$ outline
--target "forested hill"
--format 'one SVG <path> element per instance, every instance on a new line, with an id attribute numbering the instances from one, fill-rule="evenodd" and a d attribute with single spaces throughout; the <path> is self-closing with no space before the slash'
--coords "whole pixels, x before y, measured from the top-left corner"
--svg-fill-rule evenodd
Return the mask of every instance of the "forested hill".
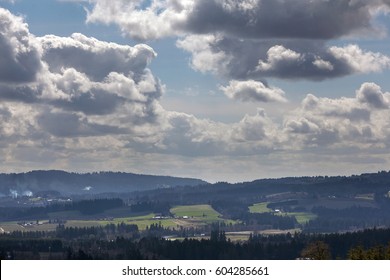
<path id="1" fill-rule="evenodd" d="M 304 193 L 307 195 L 323 197 L 334 196 L 353 197 L 360 194 L 384 194 L 390 192 L 390 172 L 382 171 L 381 172 L 349 176 L 326 176 L 304 177 L 294 177 L 274 179 L 261 179 L 249 182 L 237 183 L 233 184 L 225 182 L 221 182 L 200 186 L 195 186 L 188 188 L 177 188 L 148 191 L 138 194 L 147 196 L 152 200 L 167 201 L 180 204 L 185 203 L 189 204 L 204 203 L 211 201 L 228 201 L 231 208 L 232 206 L 240 201 L 247 203 L 255 203 L 259 201 L 272 200 L 271 196 L 280 196 L 279 201 L 284 194 L 293 193 Z M 288 196 L 291 200 L 292 195 Z M 177 199 L 177 201 L 172 200 Z"/>
<path id="2" fill-rule="evenodd" d="M 237 200 L 237 197 L 251 200 L 263 196 L 286 192 L 298 192 L 315 193 L 319 195 L 347 195 L 352 196 L 357 194 L 372 193 L 386 193 L 390 191 L 390 172 L 384 171 L 373 173 L 349 176 L 336 176 L 294 177 L 274 179 L 263 179 L 247 182 L 233 184 L 224 182 L 210 184 L 199 179 L 183 178 L 164 176 L 141 175 L 130 173 L 115 172 L 71 173 L 63 171 L 52 170 L 50 171 L 33 171 L 25 173 L 0 174 L 0 196 L 9 196 L 12 192 L 16 192 L 20 195 L 25 195 L 31 192 L 35 195 L 40 192 L 56 192 L 62 195 L 82 195 L 104 193 L 130 193 L 137 191 L 140 196 L 145 195 L 152 199 L 164 201 L 170 201 L 174 198 L 180 199 L 180 203 L 202 203 L 214 200 Z"/>
<path id="3" fill-rule="evenodd" d="M 78 173 L 70 173 L 63 171 L 52 170 L 48 171 L 33 171 L 25 173 L 0 174 L 0 194 L 9 196 L 11 192 L 23 195 L 40 192 L 54 191 L 63 194 L 106 193 L 104 192 L 117 193 L 130 192 L 134 191 L 147 190 L 180 186 L 194 186 L 202 184 L 207 184 L 207 182 L 198 179 L 164 176 L 142 175 L 130 173 L 116 172 L 102 172 L 86 173 L 82 174 Z"/>

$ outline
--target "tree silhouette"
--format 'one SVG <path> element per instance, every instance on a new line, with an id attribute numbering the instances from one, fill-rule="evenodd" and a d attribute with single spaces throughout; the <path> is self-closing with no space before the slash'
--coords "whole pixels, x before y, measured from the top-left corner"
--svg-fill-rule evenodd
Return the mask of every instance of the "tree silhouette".
<path id="1" fill-rule="evenodd" d="M 307 245 L 302 251 L 301 256 L 306 259 L 319 260 L 327 260 L 331 259 L 331 257 L 329 245 L 322 241 L 316 241 Z"/>

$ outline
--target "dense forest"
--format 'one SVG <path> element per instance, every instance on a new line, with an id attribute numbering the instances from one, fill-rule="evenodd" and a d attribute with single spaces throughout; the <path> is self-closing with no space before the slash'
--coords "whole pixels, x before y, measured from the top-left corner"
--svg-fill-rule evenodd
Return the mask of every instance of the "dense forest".
<path id="1" fill-rule="evenodd" d="M 290 192 L 307 192 L 322 195 L 334 194 L 343 195 L 352 195 L 360 193 L 383 192 L 390 192 L 390 172 L 382 171 L 375 173 L 347 176 L 292 177 L 275 179 L 261 179 L 249 182 L 235 183 L 220 182 L 213 184 L 197 179 L 181 178 L 165 176 L 156 176 L 117 172 L 100 172 L 81 174 L 62 171 L 34 171 L 25 173 L 0 174 L 0 197 L 8 196 L 15 190 L 19 196 L 29 194 L 38 195 L 49 192 L 59 195 L 78 195 L 86 197 L 101 194 L 107 195 L 114 194 L 121 194 L 145 196 L 152 198 L 158 197 L 163 200 L 174 198 L 190 204 L 204 202 L 206 198 L 210 200 L 231 200 L 235 198 L 244 201 L 256 200 L 275 193 Z"/>
<path id="2" fill-rule="evenodd" d="M 151 235 L 140 238 L 138 230 L 133 227 L 127 228 L 124 224 L 102 228 L 66 229 L 59 227 L 53 236 L 47 236 L 47 233 L 27 233 L 16 232 L 5 235 L 0 235 L 0 259 L 117 259 L 168 259 L 175 260 L 198 259 L 261 259 L 278 260 L 301 259 L 369 259 L 373 260 L 390 259 L 390 229 L 372 229 L 359 232 L 340 234 L 320 234 L 316 235 L 299 233 L 293 234 L 267 236 L 253 235 L 245 242 L 233 242 L 227 239 L 225 233 L 217 229 L 212 230 L 210 239 L 186 239 L 173 241 Z M 127 237 L 119 236 L 113 239 L 99 238 L 99 233 L 106 235 L 110 230 L 118 233 L 133 234 Z"/>
<path id="3" fill-rule="evenodd" d="M 0 221 L 22 220 L 35 219 L 48 219 L 49 215 L 48 214 L 53 212 L 70 211 L 79 211 L 83 215 L 92 215 L 101 213 L 107 210 L 124 206 L 124 201 L 118 198 L 114 198 L 112 199 L 95 199 L 87 200 L 73 201 L 66 203 L 58 203 L 52 204 L 42 207 L 0 207 Z"/>
<path id="4" fill-rule="evenodd" d="M 108 172 L 78 173 L 73 173 L 57 170 L 52 170 L 46 171 L 43 170 L 39 171 L 34 171 L 23 173 L 0 174 L 0 196 L 8 195 L 11 193 L 17 194 L 21 196 L 25 194 L 33 194 L 50 191 L 59 193 L 63 195 L 74 195 L 106 193 L 110 192 L 114 193 L 129 192 L 139 190 L 144 190 L 171 187 L 180 186 L 191 186 L 203 184 L 207 184 L 207 182 L 198 179 L 148 175 L 120 172 Z"/>
<path id="5" fill-rule="evenodd" d="M 271 195 L 285 193 L 293 193 L 299 196 L 299 194 L 306 194 L 314 199 L 331 196 L 342 197 L 352 197 L 359 194 L 366 193 L 372 193 L 381 195 L 390 191 L 390 172 L 380 171 L 382 172 L 349 176 L 338 176 L 330 177 L 326 176 L 308 177 L 295 177 L 275 179 L 262 179 L 249 182 L 235 183 L 219 182 L 214 184 L 210 184 L 187 187 L 180 186 L 175 188 L 168 188 L 164 189 L 140 191 L 132 193 L 131 197 L 146 198 L 151 200 L 168 201 L 178 204 L 195 204 L 213 201 L 225 201 L 233 205 L 238 203 L 249 204 L 268 200 Z"/>

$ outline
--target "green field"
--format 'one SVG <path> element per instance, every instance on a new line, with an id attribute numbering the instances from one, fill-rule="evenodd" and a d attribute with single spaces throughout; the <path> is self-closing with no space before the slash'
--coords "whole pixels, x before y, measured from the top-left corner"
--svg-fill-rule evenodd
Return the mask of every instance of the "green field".
<path id="1" fill-rule="evenodd" d="M 140 230 L 144 230 L 154 224 L 160 224 L 164 227 L 176 228 L 177 227 L 184 227 L 184 228 L 201 226 L 217 222 L 222 222 L 236 224 L 238 221 L 223 219 L 220 213 L 215 210 L 209 205 L 205 204 L 200 205 L 181 205 L 171 208 L 170 212 L 174 215 L 174 218 L 159 219 L 155 219 L 156 214 L 150 213 L 145 215 L 135 216 L 128 216 L 116 218 L 99 219 L 95 218 L 77 218 L 78 214 L 79 213 L 70 211 L 68 212 L 55 213 L 54 217 L 63 217 L 66 222 L 65 227 L 83 227 L 104 226 L 108 224 L 119 224 L 121 223 L 137 225 Z M 44 224 L 25 226 L 19 225 L 17 221 L 14 222 L 0 223 L 0 229 L 5 232 L 9 232 L 17 230 L 26 231 L 55 231 L 57 224 L 49 224 L 48 221 L 40 221 Z M 303 224 L 312 219 L 317 218 L 314 214 L 306 212 L 296 212 L 292 213 L 280 213 L 277 215 L 284 215 L 295 216 L 299 224 Z M 256 204 L 250 207 L 250 213 L 261 213 L 272 212 L 272 210 L 267 207 L 267 202 Z"/>
<path id="2" fill-rule="evenodd" d="M 269 202 L 265 202 L 261 203 L 258 203 L 253 205 L 249 207 L 249 212 L 252 213 L 262 213 L 273 212 L 273 210 L 267 207 L 268 203 Z"/>
<path id="3" fill-rule="evenodd" d="M 144 230 L 148 227 L 153 224 L 160 224 L 165 227 L 176 227 L 177 225 L 173 219 L 165 219 L 159 220 L 152 218 L 156 215 L 152 213 L 151 214 L 140 216 L 136 216 L 116 218 L 109 220 L 71 220 L 67 221 L 66 226 L 70 227 L 99 226 L 104 226 L 108 224 L 121 224 L 119 223 L 132 224 L 137 225 L 140 230 Z"/>
<path id="4" fill-rule="evenodd" d="M 148 227 L 153 224 L 160 224 L 164 227 L 174 227 L 178 224 L 174 223 L 173 219 L 163 219 L 159 220 L 155 219 L 154 220 L 155 214 L 151 213 L 151 214 L 143 216 L 134 217 L 120 218 L 116 218 L 112 221 L 108 221 L 107 223 L 112 223 L 119 224 L 117 223 L 133 224 L 137 225 L 140 230 L 145 230 L 147 226 Z"/>
<path id="5" fill-rule="evenodd" d="M 194 227 L 213 223 L 218 222 L 224 222 L 228 224 L 232 223 L 233 224 L 237 223 L 237 221 L 227 219 L 223 219 L 221 214 L 216 211 L 209 205 L 205 204 L 199 205 L 192 205 L 176 206 L 169 211 L 176 217 L 175 222 L 180 225 L 186 227 Z"/>
<path id="6" fill-rule="evenodd" d="M 236 221 L 230 220 L 225 220 L 221 218 L 221 214 L 216 211 L 209 205 L 203 205 L 177 206 L 171 209 L 171 212 L 176 218 L 157 219 L 153 218 L 156 216 L 153 212 L 146 215 L 136 216 L 129 216 L 117 218 L 105 219 L 89 219 L 83 218 L 77 219 L 78 213 L 75 211 L 53 213 L 53 217 L 60 217 L 67 221 L 66 222 L 65 227 L 83 227 L 104 226 L 108 224 L 118 224 L 122 223 L 129 224 L 136 224 L 140 230 L 144 230 L 152 224 L 160 224 L 164 227 L 169 227 L 173 228 L 181 226 L 184 227 L 193 227 L 200 226 L 216 222 L 236 223 Z M 56 224 L 51 224 L 45 223 L 41 225 L 36 225 L 25 227 L 20 226 L 17 221 L 14 222 L 0 223 L 0 226 L 5 232 L 18 230 L 27 231 L 52 231 L 56 229 Z"/>
<path id="7" fill-rule="evenodd" d="M 281 215 L 294 216 L 299 224 L 303 225 L 311 220 L 316 219 L 317 217 L 317 215 L 312 213 L 306 212 L 288 212 L 286 213 L 280 213 L 277 215 Z"/>
<path id="8" fill-rule="evenodd" d="M 276 215 L 281 215 L 294 216 L 297 220 L 298 223 L 302 225 L 308 222 L 309 221 L 317 218 L 317 215 L 314 214 L 309 212 L 281 212 L 283 213 L 279 213 Z M 269 202 L 264 202 L 262 203 L 258 203 L 251 206 L 249 208 L 250 213 L 269 213 L 273 212 L 273 210 L 267 207 L 268 203 Z"/>
<path id="9" fill-rule="evenodd" d="M 165 227 L 174 227 L 178 226 L 174 219 L 167 219 L 159 220 L 153 219 L 154 215 L 152 214 L 146 216 L 130 217 L 118 218 L 110 220 L 97 220 L 77 219 L 67 220 L 65 226 L 68 227 L 89 227 L 104 226 L 108 224 L 117 224 L 122 223 L 129 224 L 133 224 L 137 225 L 140 230 L 145 230 L 147 226 L 154 224 L 160 224 Z M 39 225 L 23 226 L 19 225 L 17 221 L 14 222 L 0 223 L 0 229 L 2 229 L 6 232 L 19 231 L 54 231 L 58 224 L 45 224 Z"/>
<path id="10" fill-rule="evenodd" d="M 170 212 L 177 217 L 181 218 L 184 216 L 186 216 L 192 219 L 212 220 L 219 220 L 221 215 L 216 211 L 209 205 L 191 205 L 187 206 L 178 206 L 171 209 Z"/>

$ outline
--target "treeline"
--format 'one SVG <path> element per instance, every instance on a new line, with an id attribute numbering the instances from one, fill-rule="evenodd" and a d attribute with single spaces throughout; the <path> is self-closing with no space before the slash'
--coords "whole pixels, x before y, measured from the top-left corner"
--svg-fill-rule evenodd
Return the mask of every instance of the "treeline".
<path id="1" fill-rule="evenodd" d="M 101 198 L 103 199 L 98 199 L 75 201 L 64 203 L 57 203 L 41 207 L 20 208 L 14 207 L 0 207 L 0 219 L 3 221 L 22 220 L 26 220 L 30 219 L 34 220 L 41 219 L 49 219 L 49 213 L 65 211 L 78 211 L 84 215 L 92 215 L 102 213 L 107 210 L 108 210 L 125 206 L 123 200 L 118 198 Z"/>
<path id="2" fill-rule="evenodd" d="M 104 226 L 96 227 L 65 227 L 65 225 L 59 225 L 54 233 L 56 238 L 60 238 L 68 240 L 79 239 L 106 239 L 112 237 L 120 236 L 124 236 L 131 239 L 140 238 L 139 230 L 137 225 L 131 225 L 123 223 L 119 224 L 109 224 Z"/>
<path id="3" fill-rule="evenodd" d="M 60 224 L 57 226 L 55 231 L 15 231 L 8 233 L 0 235 L 0 238 L 19 239 L 51 239 L 74 240 L 78 240 L 95 239 L 93 240 L 116 238 L 116 236 L 121 236 L 132 239 L 140 238 L 140 233 L 137 225 L 128 224 L 122 223 L 115 224 L 109 224 L 102 226 L 80 227 L 68 227 L 64 224 Z"/>
<path id="4" fill-rule="evenodd" d="M 166 201 L 176 205 L 187 204 L 200 204 L 225 201 L 231 203 L 233 207 L 237 204 L 244 204 L 249 205 L 267 200 L 266 196 L 278 193 L 290 192 L 293 193 L 306 193 L 311 197 L 325 197 L 329 196 L 350 197 L 364 193 L 374 193 L 381 196 L 389 191 L 390 172 L 381 171 L 377 173 L 356 175 L 352 176 L 340 176 L 330 177 L 326 176 L 308 177 L 297 177 L 274 179 L 263 179 L 250 182 L 236 183 L 218 182 L 218 183 L 199 186 L 185 187 L 179 187 L 138 192 L 137 195 L 146 197 L 150 200 L 155 201 L 155 200 Z"/>
<path id="5" fill-rule="evenodd" d="M 270 236 L 252 235 L 247 242 L 232 242 L 226 238 L 225 231 L 213 230 L 210 235 L 210 239 L 188 239 L 172 241 L 152 236 L 135 239 L 118 236 L 112 240 L 102 239 L 73 239 L 69 240 L 58 238 L 18 238 L 5 235 L 0 235 L 0 259 L 7 259 L 135 259 L 171 259 L 175 260 L 212 259 L 268 259 L 273 260 L 302 259 L 390 259 L 390 229 L 372 229 L 359 232 L 342 234 L 325 234 L 317 235 L 300 233 L 296 234 L 276 235 Z"/>
<path id="6" fill-rule="evenodd" d="M 82 195 L 88 193 L 92 195 L 99 193 L 120 193 L 139 190 L 154 189 L 163 187 L 186 186 L 192 186 L 202 184 L 207 184 L 206 182 L 198 179 L 172 177 L 168 176 L 162 176 L 142 175 L 130 173 L 118 172 L 110 172 L 76 173 L 72 173 L 56 170 L 51 170 L 47 171 L 33 171 L 25 173 L 0 174 L 0 193 L 8 194 L 11 189 L 19 191 L 21 193 L 26 190 L 32 191 L 34 193 L 47 190 L 48 189 L 60 192 L 65 195 L 74 195 L 78 194 Z M 92 187 L 87 193 L 82 186 L 90 186 Z"/>
<path id="7" fill-rule="evenodd" d="M 282 230 L 296 228 L 298 225 L 296 218 L 292 216 L 282 215 L 278 215 L 274 213 L 250 213 L 248 208 L 248 204 L 244 202 L 236 200 L 234 201 L 217 200 L 212 202 L 211 206 L 220 213 L 226 218 L 240 221 L 240 230 L 250 230 L 255 229 L 259 230 L 266 229 L 280 229 Z"/>
<path id="8" fill-rule="evenodd" d="M 308 222 L 304 227 L 305 232 L 333 232 L 349 230 L 353 230 L 374 227 L 379 225 L 388 227 L 390 224 L 390 204 L 382 204 L 380 208 L 352 206 L 352 207 L 341 209 L 331 209 L 324 207 L 316 207 L 312 209 L 313 213 L 317 214 L 317 218 Z"/>
<path id="9" fill-rule="evenodd" d="M 250 213 L 246 212 L 236 218 L 242 222 L 244 226 L 249 226 L 254 227 L 258 229 L 279 229 L 281 230 L 292 229 L 296 227 L 298 223 L 294 216 L 279 215 L 272 213 Z"/>
<path id="10" fill-rule="evenodd" d="M 219 224 L 213 224 L 202 227 L 192 227 L 186 228 L 181 226 L 176 228 L 166 227 L 162 226 L 161 222 L 155 223 L 148 226 L 144 230 L 140 231 L 137 225 L 131 224 L 127 224 L 123 223 L 114 224 L 112 223 L 102 226 L 80 227 L 69 227 L 64 224 L 59 224 L 54 231 L 23 231 L 17 230 L 1 235 L 0 237 L 6 237 L 12 239 L 52 239 L 75 240 L 105 240 L 114 239 L 118 236 L 124 237 L 130 239 L 135 239 L 143 237 L 156 237 L 161 238 L 166 236 L 183 237 L 181 238 L 199 236 L 206 232 L 210 232 L 211 229 L 216 227 L 227 228 L 228 226 L 223 223 Z"/>
<path id="11" fill-rule="evenodd" d="M 153 213 L 159 213 L 162 215 L 166 216 L 170 216 L 171 214 L 170 212 L 171 204 L 167 202 L 151 201 L 139 201 L 135 203 L 130 205 L 130 208 L 131 212 L 136 213 L 144 212 Z"/>

